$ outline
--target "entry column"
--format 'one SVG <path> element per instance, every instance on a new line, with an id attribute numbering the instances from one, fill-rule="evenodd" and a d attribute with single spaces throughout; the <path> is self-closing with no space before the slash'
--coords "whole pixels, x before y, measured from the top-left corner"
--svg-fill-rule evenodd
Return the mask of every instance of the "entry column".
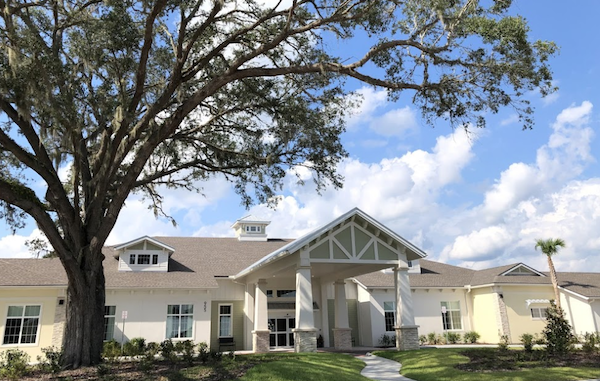
<path id="1" fill-rule="evenodd" d="M 411 291 L 410 286 L 407 263 L 400 260 L 400 265 L 394 269 L 394 274 L 396 301 L 396 348 L 399 350 L 406 350 L 419 349 L 418 328 L 415 324 Z"/>
<path id="2" fill-rule="evenodd" d="M 254 329 L 252 332 L 252 338 L 253 352 L 258 353 L 265 352 L 269 352 L 270 340 L 269 342 L 270 335 L 270 331 L 268 328 L 268 312 L 266 290 L 266 285 L 267 283 L 265 279 L 259 279 L 256 285 L 255 292 L 254 325 Z"/>
<path id="3" fill-rule="evenodd" d="M 317 330 L 314 326 L 314 315 L 312 290 L 311 269 L 308 254 L 308 250 L 304 249 L 300 253 L 300 264 L 296 271 L 296 308 L 295 312 L 296 328 L 292 330 L 294 334 L 294 340 L 295 352 L 316 352 L 316 334 Z"/>
<path id="4" fill-rule="evenodd" d="M 350 349 L 352 345 L 351 329 L 349 325 L 348 309 L 345 288 L 345 282 L 343 279 L 335 280 L 334 287 L 335 285 L 335 328 L 333 328 L 334 344 L 335 349 Z"/>

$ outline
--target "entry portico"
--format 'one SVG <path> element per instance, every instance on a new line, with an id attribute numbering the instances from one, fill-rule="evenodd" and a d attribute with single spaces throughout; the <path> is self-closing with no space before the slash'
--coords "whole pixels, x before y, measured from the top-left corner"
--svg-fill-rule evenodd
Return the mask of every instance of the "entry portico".
<path id="1" fill-rule="evenodd" d="M 350 325 L 348 310 L 346 279 L 384 269 L 392 268 L 395 275 L 395 312 L 396 345 L 399 350 L 418 348 L 418 328 L 415 324 L 408 273 L 408 262 L 425 257 L 425 253 L 411 243 L 378 222 L 359 209 L 355 208 L 326 225 L 284 246 L 233 276 L 235 282 L 245 285 L 244 317 L 245 347 L 251 347 L 256 352 L 265 352 L 282 340 L 289 346 L 293 343 L 296 352 L 315 352 L 317 347 L 317 337 L 321 336 L 325 342 L 331 343 L 336 349 L 349 349 L 355 336 Z M 286 302 L 275 301 L 273 288 L 290 289 L 281 299 Z M 275 318 L 281 308 L 288 308 L 287 322 Z"/>

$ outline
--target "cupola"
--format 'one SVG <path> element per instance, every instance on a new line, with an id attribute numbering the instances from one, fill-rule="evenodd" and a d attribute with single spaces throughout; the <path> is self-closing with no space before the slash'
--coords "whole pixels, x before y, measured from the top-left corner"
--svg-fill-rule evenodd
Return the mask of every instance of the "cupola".
<path id="1" fill-rule="evenodd" d="M 249 215 L 244 217 L 237 220 L 231 227 L 235 230 L 236 237 L 241 241 L 267 241 L 267 237 L 266 228 L 271 222 L 269 221 L 262 220 L 251 215 Z"/>

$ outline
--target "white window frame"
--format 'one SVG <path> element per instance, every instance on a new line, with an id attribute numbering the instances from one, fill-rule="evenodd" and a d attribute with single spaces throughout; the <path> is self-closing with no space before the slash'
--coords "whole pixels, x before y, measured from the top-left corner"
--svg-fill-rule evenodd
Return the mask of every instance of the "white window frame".
<path id="1" fill-rule="evenodd" d="M 393 332 L 395 331 L 396 321 L 396 302 L 394 301 L 386 301 L 384 302 L 383 303 L 383 308 L 384 326 L 384 330 L 387 332 Z M 392 330 L 387 330 L 387 322 L 386 313 L 392 313 L 393 318 L 392 325 Z M 389 304 L 387 303 L 391 303 L 392 309 L 386 309 L 386 304 Z"/>
<path id="2" fill-rule="evenodd" d="M 233 304 L 231 303 L 220 303 L 222 304 L 218 304 L 218 336 L 220 338 L 229 338 L 234 336 L 233 331 L 234 327 L 233 322 Z M 221 333 L 221 317 L 223 316 L 229 316 L 230 318 L 230 335 L 226 336 L 222 336 Z M 221 311 L 221 307 L 223 306 L 229 306 L 230 308 L 230 313 L 228 314 L 222 314 Z"/>
<path id="3" fill-rule="evenodd" d="M 116 305 L 106 305 L 105 308 L 105 313 L 104 317 L 105 321 L 103 329 L 104 336 L 103 334 L 103 339 L 105 342 L 108 341 L 115 339 L 114 335 L 115 331 L 116 323 L 116 309 L 117 311 Z M 108 339 L 106 338 L 107 324 L 109 324 L 110 323 L 105 320 L 110 318 L 114 319 L 113 320 L 113 328 L 112 335 L 113 336 Z M 114 307 L 114 314 L 112 315 L 107 315 L 106 312 L 106 308 L 110 308 L 108 307 Z"/>
<path id="4" fill-rule="evenodd" d="M 446 316 L 450 316 L 450 322 L 452 326 L 452 328 L 444 330 L 445 318 L 446 317 L 442 316 L 442 329 L 445 331 L 463 331 L 464 323 L 463 325 L 462 317 L 462 313 L 460 303 L 460 301 L 455 300 L 452 300 L 448 301 L 441 301 L 439 306 L 443 307 L 443 303 L 446 303 Z M 456 322 L 452 319 L 452 315 L 450 313 L 454 311 L 458 311 L 460 317 L 458 323 L 460 323 L 460 328 L 455 328 Z M 453 309 L 449 308 L 450 303 L 458 303 L 458 309 Z"/>
<path id="5" fill-rule="evenodd" d="M 167 304 L 167 322 L 169 316 L 175 316 L 179 317 L 178 326 L 178 337 L 171 337 L 170 339 L 174 341 L 180 340 L 184 341 L 185 340 L 193 340 L 195 336 L 195 331 L 194 308 L 194 303 L 173 303 L 171 304 Z M 181 317 L 190 317 L 192 320 L 192 327 L 190 336 L 181 337 Z M 179 314 L 169 314 L 169 306 L 179 306 Z M 182 314 L 182 306 L 192 306 L 192 313 Z M 169 339 L 167 331 L 168 326 L 165 320 L 165 338 Z"/>
<path id="6" fill-rule="evenodd" d="M 0 347 L 21 347 L 19 346 L 30 347 L 37 346 L 38 344 L 41 333 L 41 322 L 43 314 L 43 303 L 30 303 L 28 304 L 11 304 L 7 305 L 5 312 L 5 321 L 1 344 Z M 24 315 L 26 307 L 31 306 L 39 307 L 39 315 L 37 316 L 38 322 L 36 329 L 36 335 L 34 343 L 21 343 L 22 336 L 23 330 L 22 330 L 25 317 Z M 4 344 L 4 339 L 6 335 L 7 324 L 9 319 L 14 319 L 18 317 L 8 317 L 8 309 L 11 307 L 23 307 L 23 315 L 19 318 L 21 318 L 21 327 L 19 335 L 19 343 L 12 343 Z"/>
<path id="7" fill-rule="evenodd" d="M 152 253 L 152 252 L 148 253 L 144 252 L 139 252 L 135 253 L 129 253 L 129 261 L 127 262 L 130 267 L 155 267 L 160 266 L 160 256 L 156 252 Z M 142 255 L 148 256 L 148 263 L 139 263 L 140 259 Z M 157 263 L 153 263 L 156 256 Z M 131 262 L 133 257 L 133 263 Z"/>
<path id="8" fill-rule="evenodd" d="M 246 233 L 256 234 L 260 234 L 261 232 L 261 226 L 259 225 L 246 225 L 245 228 Z"/>
<path id="9" fill-rule="evenodd" d="M 530 307 L 530 315 L 532 320 L 543 321 L 547 320 L 546 316 L 546 312 L 547 314 L 548 307 Z M 534 310 L 538 311 L 538 317 L 534 316 Z"/>

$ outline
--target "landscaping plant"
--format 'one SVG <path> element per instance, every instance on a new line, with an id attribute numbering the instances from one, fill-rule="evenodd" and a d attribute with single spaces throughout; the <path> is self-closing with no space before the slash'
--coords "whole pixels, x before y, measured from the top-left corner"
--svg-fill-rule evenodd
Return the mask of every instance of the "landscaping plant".
<path id="1" fill-rule="evenodd" d="M 521 335 L 520 339 L 524 347 L 524 350 L 529 353 L 533 352 L 534 336 L 531 334 L 526 333 L 522 335 Z"/>
<path id="2" fill-rule="evenodd" d="M 6 378 L 12 380 L 18 380 L 27 374 L 29 370 L 29 362 L 30 358 L 28 354 L 18 349 L 10 349 L 0 353 L 0 378 Z"/>
<path id="3" fill-rule="evenodd" d="M 576 338 L 572 332 L 572 328 L 564 316 L 563 310 L 555 305 L 553 301 L 551 301 L 551 306 L 547 311 L 547 324 L 543 332 L 546 340 L 546 349 L 549 354 L 555 354 L 562 355 L 572 350 L 573 344 Z"/>
<path id="4" fill-rule="evenodd" d="M 463 339 L 464 343 L 469 343 L 473 344 L 477 342 L 481 336 L 480 335 L 480 334 L 475 331 L 469 331 L 465 333 L 464 332 Z"/>

